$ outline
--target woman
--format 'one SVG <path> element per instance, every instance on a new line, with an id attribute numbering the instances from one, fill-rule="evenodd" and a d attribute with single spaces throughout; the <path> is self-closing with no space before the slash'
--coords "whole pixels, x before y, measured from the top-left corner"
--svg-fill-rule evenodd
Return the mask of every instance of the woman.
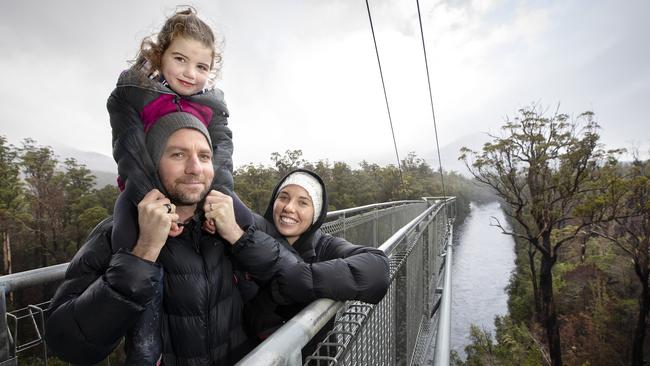
<path id="1" fill-rule="evenodd" d="M 280 272 L 269 286 L 259 291 L 256 296 L 245 305 L 245 321 L 250 331 L 262 341 L 312 301 L 318 298 L 328 298 L 336 300 L 358 300 L 375 304 L 383 298 L 389 286 L 389 266 L 387 256 L 380 249 L 352 244 L 344 239 L 324 233 L 320 230 L 327 213 L 327 194 L 322 179 L 316 174 L 308 170 L 298 169 L 289 173 L 278 183 L 271 196 L 271 200 L 263 217 L 256 216 L 256 225 L 264 231 L 274 236 L 305 262 Z M 310 354 L 313 349 L 306 347 L 302 354 Z"/>

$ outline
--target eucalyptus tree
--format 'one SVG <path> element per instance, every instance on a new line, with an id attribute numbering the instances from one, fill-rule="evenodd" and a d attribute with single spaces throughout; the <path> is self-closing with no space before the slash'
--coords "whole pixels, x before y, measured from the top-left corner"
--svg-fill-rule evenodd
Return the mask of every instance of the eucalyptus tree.
<path id="1" fill-rule="evenodd" d="M 550 115 L 540 110 L 538 104 L 520 109 L 515 119 L 507 118 L 500 135 L 490 135 L 492 140 L 484 145 L 481 151 L 473 151 L 467 148 L 461 148 L 461 158 L 477 181 L 493 189 L 503 203 L 505 215 L 514 223 L 511 227 L 494 219 L 493 224 L 501 229 L 503 233 L 515 237 L 518 241 L 528 243 L 533 254 L 529 257 L 539 263 L 530 263 L 538 312 L 537 318 L 545 329 L 552 365 L 562 365 L 560 333 L 554 298 L 552 269 L 557 260 L 560 248 L 574 239 L 587 226 L 593 222 L 593 217 L 580 217 L 576 215 L 576 208 L 587 193 L 595 189 L 594 184 L 601 160 L 605 155 L 599 144 L 598 126 L 592 112 L 586 112 L 573 119 L 566 114 L 555 112 Z M 535 253 L 541 254 L 536 260 Z"/>
<path id="2" fill-rule="evenodd" d="M 20 170 L 17 151 L 13 145 L 8 144 L 7 140 L 4 136 L 0 136 L 0 236 L 2 240 L 3 271 L 6 275 L 12 272 L 12 263 L 11 246 L 12 232 L 18 224 L 17 220 L 19 216 L 24 199 L 23 190 L 23 186 L 20 177 Z"/>
<path id="3" fill-rule="evenodd" d="M 618 246 L 629 257 L 634 269 L 639 285 L 638 303 L 639 307 L 634 335 L 632 339 L 632 356 L 631 365 L 640 366 L 644 364 L 644 347 L 646 340 L 646 331 L 649 325 L 648 318 L 650 314 L 650 160 L 644 162 L 637 159 L 628 167 L 611 170 L 609 189 L 586 203 L 584 209 L 603 211 L 611 220 L 593 226 L 591 232 L 610 241 Z"/>

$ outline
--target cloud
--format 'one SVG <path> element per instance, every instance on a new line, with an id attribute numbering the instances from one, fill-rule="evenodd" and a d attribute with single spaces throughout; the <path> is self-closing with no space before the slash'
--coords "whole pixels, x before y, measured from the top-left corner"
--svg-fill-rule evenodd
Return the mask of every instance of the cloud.
<path id="1" fill-rule="evenodd" d="M 598 115 L 606 142 L 617 147 L 636 137 L 645 145 L 650 131 L 644 106 L 649 97 L 650 69 L 646 61 L 650 56 L 650 48 L 643 46 L 650 31 L 650 3 L 640 0 L 617 4 L 605 1 L 583 3 L 556 1 L 541 3 L 513 0 L 420 2 L 438 130 L 442 147 L 473 132 L 497 130 L 505 115 L 534 100 L 551 106 L 561 102 L 563 111 L 576 114 L 592 108 Z M 301 148 L 309 160 L 326 159 L 354 162 L 364 159 L 386 163 L 394 162 L 392 140 L 365 4 L 347 1 L 196 1 L 198 11 L 226 38 L 223 77 L 217 85 L 224 90 L 231 114 L 230 125 L 234 132 L 236 166 L 251 161 L 269 163 L 270 152 Z M 71 143 L 76 147 L 110 154 L 110 132 L 104 103 L 126 61 L 134 56 L 141 38 L 154 32 L 177 4 L 170 1 L 115 2 L 91 3 L 75 0 L 44 2 L 28 1 L 8 3 L 0 17 L 0 32 L 13 36 L 0 38 L 0 47 L 9 51 L 0 61 L 0 68 L 8 71 L 0 96 L 7 107 L 0 114 L 2 133 L 13 139 L 31 136 L 40 141 Z M 402 157 L 409 151 L 428 153 L 435 142 L 415 3 L 383 0 L 370 2 L 397 142 Z"/>

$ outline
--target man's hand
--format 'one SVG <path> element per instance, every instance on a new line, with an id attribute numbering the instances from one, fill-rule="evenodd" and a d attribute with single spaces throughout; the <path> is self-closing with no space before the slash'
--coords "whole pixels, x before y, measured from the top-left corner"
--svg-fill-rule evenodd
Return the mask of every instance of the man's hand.
<path id="1" fill-rule="evenodd" d="M 235 218 L 233 204 L 231 197 L 220 192 L 213 190 L 206 196 L 204 208 L 208 222 L 207 227 L 211 228 L 213 224 L 218 234 L 232 245 L 244 234 L 243 230 L 237 225 Z"/>
<path id="2" fill-rule="evenodd" d="M 168 235 L 178 229 L 177 223 L 179 216 L 175 212 L 175 207 L 158 189 L 154 189 L 146 194 L 142 201 L 138 205 L 138 220 L 140 232 L 135 246 L 132 251 L 133 254 L 142 258 L 153 262 L 157 260 L 159 254 L 167 239 Z"/>

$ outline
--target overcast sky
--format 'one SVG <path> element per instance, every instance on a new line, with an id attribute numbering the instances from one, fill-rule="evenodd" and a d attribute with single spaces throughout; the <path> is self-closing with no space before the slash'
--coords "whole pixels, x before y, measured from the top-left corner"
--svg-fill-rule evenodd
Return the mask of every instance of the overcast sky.
<path id="1" fill-rule="evenodd" d="M 650 149 L 650 124 L 647 116 L 650 97 L 650 1 L 421 1 L 439 138 L 443 147 L 480 132 L 497 131 L 505 116 L 534 101 L 573 115 L 593 110 L 602 128 L 603 141 L 610 147 L 636 147 L 644 152 Z M 270 164 L 270 153 L 300 148 L 308 160 L 346 161 L 354 165 L 361 160 L 394 164 L 394 151 L 365 4 L 363 0 L 258 0 L 191 2 L 225 39 L 224 69 L 217 86 L 224 91 L 231 115 L 230 124 L 234 134 L 236 167 L 250 162 Z M 141 1 L 3 1 L 0 10 L 0 47 L 5 53 L 0 60 L 4 78 L 0 92 L 0 132 L 15 144 L 30 136 L 42 144 L 63 145 L 110 155 L 110 129 L 105 104 L 118 76 L 136 52 L 141 38 L 156 31 L 175 7 L 176 2 Z M 415 1 L 370 1 L 400 157 L 411 151 L 434 162 L 434 137 Z"/>

